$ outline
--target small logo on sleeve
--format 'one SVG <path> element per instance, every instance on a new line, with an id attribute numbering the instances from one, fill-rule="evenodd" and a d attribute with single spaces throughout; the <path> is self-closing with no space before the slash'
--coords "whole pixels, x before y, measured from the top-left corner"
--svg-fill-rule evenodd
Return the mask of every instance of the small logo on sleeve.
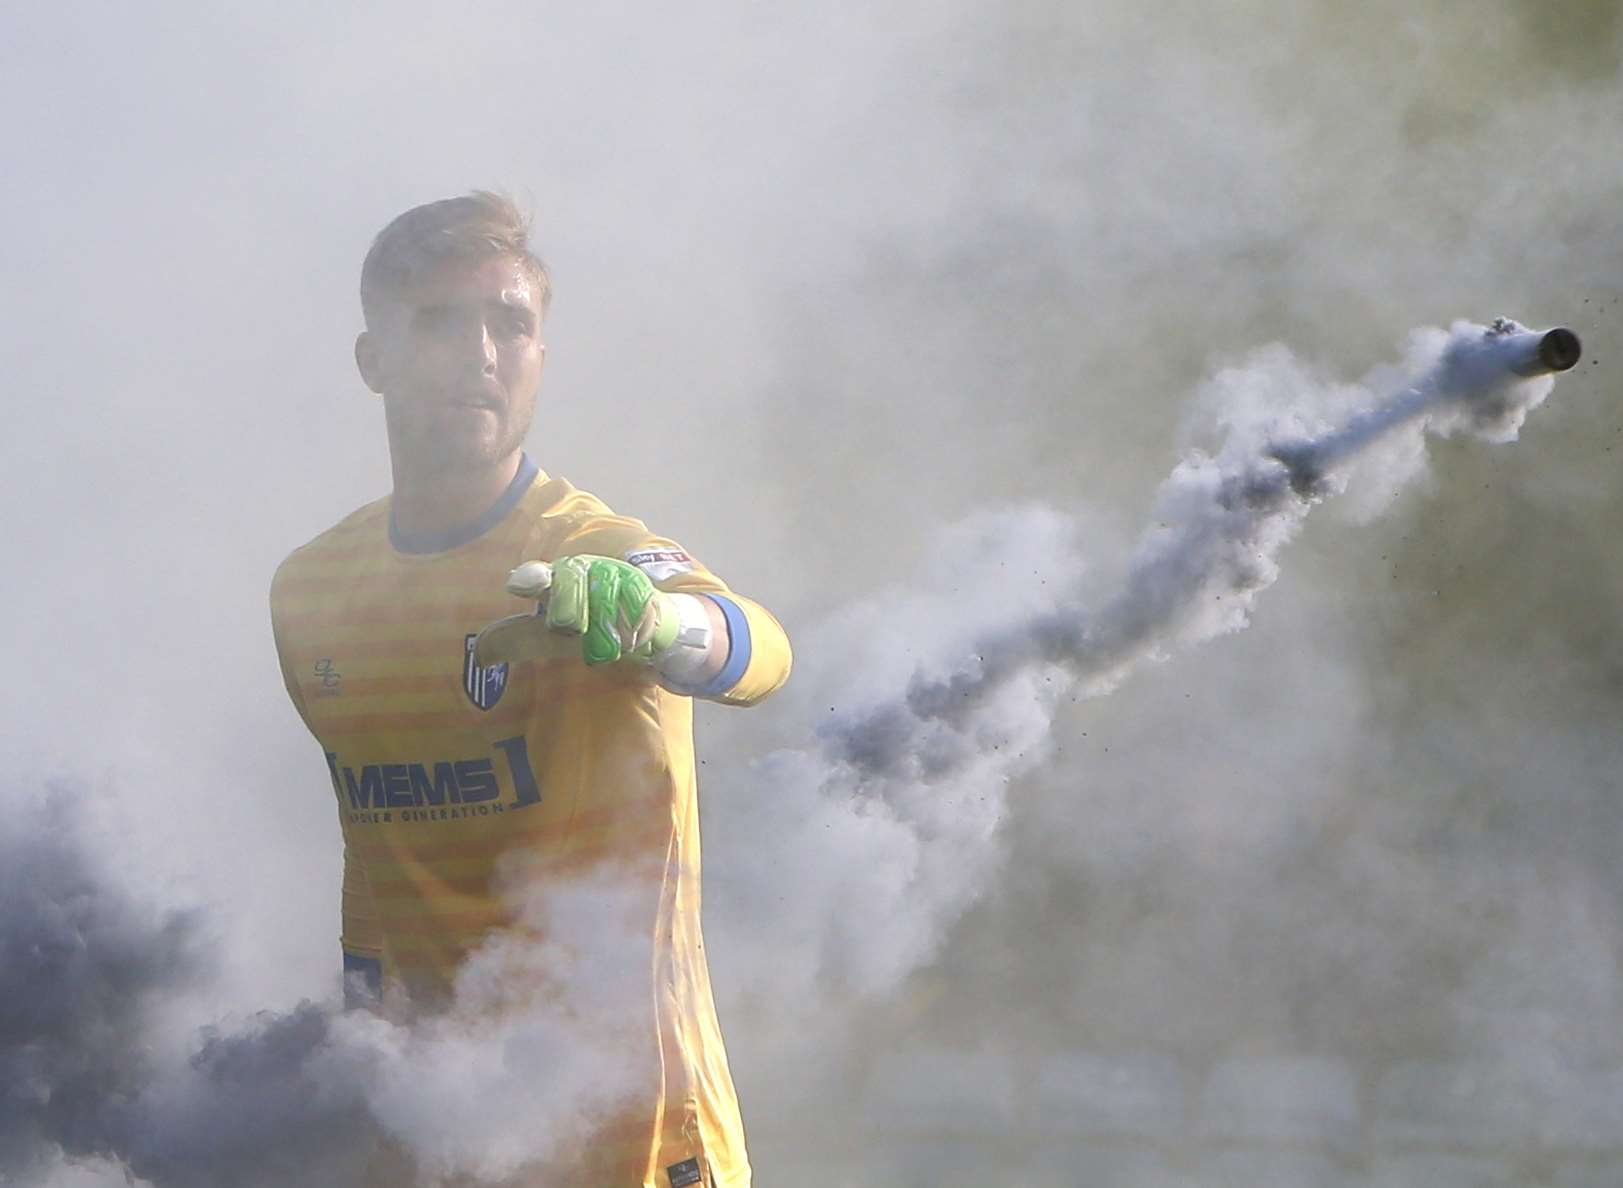
<path id="1" fill-rule="evenodd" d="M 671 1188 L 683 1188 L 702 1183 L 702 1176 L 700 1162 L 697 1158 L 691 1158 L 666 1168 Z"/>
<path id="2" fill-rule="evenodd" d="M 663 581 L 678 574 L 692 571 L 696 567 L 689 555 L 679 549 L 644 549 L 628 552 L 625 556 L 626 562 L 641 569 L 655 582 Z"/>
<path id="3" fill-rule="evenodd" d="M 510 666 L 505 662 L 494 665 L 480 666 L 476 664 L 474 651 L 477 632 L 465 635 L 463 672 L 465 693 L 478 709 L 487 711 L 496 705 L 507 687 Z"/>

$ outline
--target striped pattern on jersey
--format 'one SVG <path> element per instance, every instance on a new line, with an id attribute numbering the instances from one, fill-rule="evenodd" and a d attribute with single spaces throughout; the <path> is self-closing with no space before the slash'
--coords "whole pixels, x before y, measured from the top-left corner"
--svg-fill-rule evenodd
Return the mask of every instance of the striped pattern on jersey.
<path id="1" fill-rule="evenodd" d="M 730 626 L 734 651 L 704 697 L 747 706 L 774 691 L 788 676 L 791 652 L 782 629 L 767 611 L 735 593 L 676 544 L 527 463 L 479 530 L 431 542 L 402 541 L 391 525 L 387 499 L 363 508 L 286 559 L 274 579 L 270 602 L 277 646 L 290 697 L 321 746 L 344 837 L 343 950 L 358 972 L 378 962 L 384 983 L 429 1006 L 445 1001 L 462 960 L 498 930 L 524 930 L 517 913 L 524 891 L 612 873 L 647 959 L 632 964 L 652 981 L 628 996 L 627 1040 L 647 1067 L 648 1097 L 603 1132 L 592 1157 L 637 1167 L 645 1185 L 663 1183 L 664 1169 L 697 1157 L 722 1185 L 748 1184 L 749 1172 L 738 1108 L 713 1005 L 699 924 L 699 845 L 690 699 L 662 690 L 643 668 L 614 665 L 588 670 L 574 651 L 483 671 L 473 664 L 467 642 L 486 622 L 531 608 L 502 589 L 505 575 L 523 561 L 587 553 L 630 558 L 666 590 L 715 597 Z"/>

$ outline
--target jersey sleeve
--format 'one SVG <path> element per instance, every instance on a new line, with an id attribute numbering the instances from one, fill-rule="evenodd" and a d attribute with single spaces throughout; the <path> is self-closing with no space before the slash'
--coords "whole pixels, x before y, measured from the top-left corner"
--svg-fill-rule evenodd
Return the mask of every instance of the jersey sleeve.
<path id="1" fill-rule="evenodd" d="M 706 596 L 718 605 L 729 628 L 730 651 L 717 676 L 691 695 L 734 705 L 754 705 L 785 684 L 793 662 L 789 638 L 776 618 L 761 605 L 739 594 L 674 541 L 651 533 L 640 520 L 603 513 L 583 519 L 565 540 L 558 556 L 587 553 L 618 558 L 642 569 L 661 591 Z"/>

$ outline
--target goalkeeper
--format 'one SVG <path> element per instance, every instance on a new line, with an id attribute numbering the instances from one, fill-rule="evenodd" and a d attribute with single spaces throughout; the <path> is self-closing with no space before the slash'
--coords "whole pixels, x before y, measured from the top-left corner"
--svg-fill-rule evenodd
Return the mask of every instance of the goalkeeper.
<path id="1" fill-rule="evenodd" d="M 447 1004 L 459 964 L 492 934 L 517 923 L 510 885 L 515 871 L 539 883 L 595 872 L 623 889 L 647 960 L 602 962 L 640 984 L 602 987 L 604 1000 L 628 1003 L 622 1037 L 636 1064 L 638 1093 L 564 1156 L 518 1182 L 661 1188 L 750 1183 L 740 1115 L 713 1006 L 699 923 L 699 840 L 691 699 L 749 706 L 776 690 L 789 675 L 790 647 L 778 622 L 667 539 L 536 466 L 523 450 L 541 381 L 549 276 L 528 246 L 525 220 L 506 198 L 480 192 L 408 210 L 379 233 L 363 265 L 357 363 L 366 385 L 381 398 L 393 476 L 392 495 L 360 509 L 294 553 L 279 568 L 271 590 L 272 622 L 287 691 L 322 750 L 343 833 L 342 944 L 347 989 L 357 1002 L 420 1012 Z"/>

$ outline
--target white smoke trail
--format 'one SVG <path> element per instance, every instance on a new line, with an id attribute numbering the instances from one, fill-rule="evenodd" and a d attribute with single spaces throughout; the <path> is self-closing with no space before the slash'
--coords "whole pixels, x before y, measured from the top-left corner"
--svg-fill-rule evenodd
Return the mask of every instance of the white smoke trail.
<path id="1" fill-rule="evenodd" d="M 1000 857 L 998 830 L 1010 785 L 1048 758 L 1054 714 L 1064 698 L 1108 694 L 1141 665 L 1246 626 L 1256 597 L 1279 577 L 1277 556 L 1313 507 L 1361 476 L 1386 500 L 1419 472 L 1424 436 L 1469 431 L 1489 441 L 1508 442 L 1554 385 L 1550 375 L 1520 376 L 1537 337 L 1502 319 L 1490 328 L 1459 321 L 1451 330 L 1415 330 L 1401 369 L 1375 372 L 1355 389 L 1311 383 L 1286 352 L 1266 351 L 1249 367 L 1217 377 L 1225 439 L 1215 452 L 1191 451 L 1163 483 L 1120 594 L 1094 609 L 1078 595 L 1011 617 L 1001 584 L 1031 561 L 1004 555 L 984 575 L 993 586 L 974 595 L 887 597 L 884 627 L 928 641 L 937 622 L 972 620 L 984 630 L 965 648 L 960 634 L 863 707 L 834 717 L 815 748 L 779 751 L 763 761 L 733 798 L 742 807 L 723 822 L 744 865 L 723 875 L 742 886 L 717 933 L 735 952 L 772 955 L 749 969 L 746 986 L 766 1002 L 816 1003 L 814 988 L 863 995 L 885 991 L 933 956 L 951 925 L 984 891 Z M 979 530 L 1017 543 L 1034 535 L 1028 511 Z M 1359 410 L 1337 429 L 1321 420 L 1329 405 Z"/>
<path id="2" fill-rule="evenodd" d="M 842 668 L 876 678 L 866 704 L 834 708 L 816 744 L 778 752 L 734 777 L 747 786 L 714 824 L 734 833 L 735 865 L 711 876 L 733 893 L 712 898 L 717 938 L 734 953 L 736 991 L 787 1015 L 854 996 L 881 996 L 936 955 L 950 927 L 986 888 L 998 862 L 1008 786 L 1050 756 L 1052 722 L 1064 698 L 1108 693 L 1140 665 L 1246 625 L 1255 597 L 1278 577 L 1277 555 L 1313 507 L 1361 474 L 1393 486 L 1416 473 L 1422 435 L 1466 430 L 1507 441 L 1552 387 L 1548 377 L 1521 380 L 1506 368 L 1506 336 L 1463 324 L 1413 335 L 1396 396 L 1308 383 L 1292 359 L 1276 351 L 1216 380 L 1227 438 L 1214 452 L 1190 452 L 1165 481 L 1120 595 L 1091 611 L 1078 592 L 1083 574 L 1071 519 L 1045 509 L 979 519 L 948 539 L 936 589 L 848 610 L 846 638 L 886 640 Z M 197 975 L 186 918 L 144 915 L 80 856 L 63 824 L 44 822 L 0 836 L 8 904 L 0 939 L 0 1172 L 26 1183 L 58 1151 L 117 1159 L 161 1188 L 288 1183 L 356 1184 L 378 1152 L 398 1148 L 429 1182 L 460 1174 L 486 1183 L 568 1150 L 628 1087 L 628 1064 L 618 1058 L 618 1021 L 631 1009 L 611 988 L 637 985 L 638 941 L 617 949 L 619 873 L 551 889 L 523 910 L 546 944 L 500 937 L 468 962 L 451 1013 L 409 1025 L 312 1006 L 211 1033 L 188 1061 L 149 1051 L 142 1039 L 152 1004 Z M 1322 428 L 1326 407 L 1358 402 L 1364 409 L 1341 429 Z M 1033 566 L 1052 575 L 1052 586 L 1025 579 Z"/>

